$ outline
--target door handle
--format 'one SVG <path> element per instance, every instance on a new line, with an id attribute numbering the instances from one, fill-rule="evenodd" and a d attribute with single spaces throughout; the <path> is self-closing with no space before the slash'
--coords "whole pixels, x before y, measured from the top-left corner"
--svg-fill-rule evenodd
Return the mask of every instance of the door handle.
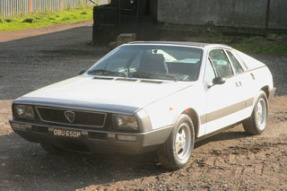
<path id="1" fill-rule="evenodd" d="M 237 87 L 238 87 L 242 86 L 242 82 L 240 81 L 238 81 L 235 83 Z"/>
<path id="2" fill-rule="evenodd" d="M 252 73 L 250 74 L 253 80 L 255 80 L 255 75 Z"/>

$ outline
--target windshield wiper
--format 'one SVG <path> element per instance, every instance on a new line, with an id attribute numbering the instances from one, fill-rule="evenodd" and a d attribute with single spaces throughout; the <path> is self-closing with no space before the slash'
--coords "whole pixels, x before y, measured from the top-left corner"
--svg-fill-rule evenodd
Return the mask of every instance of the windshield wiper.
<path id="1" fill-rule="evenodd" d="M 111 71 L 102 69 L 94 69 L 96 70 L 92 70 L 88 71 L 88 74 L 97 75 L 108 75 L 115 76 L 126 77 L 126 75 L 124 73 Z"/>
<path id="2" fill-rule="evenodd" d="M 171 80 L 177 81 L 177 78 L 173 76 L 164 74 L 160 74 L 148 73 L 138 72 L 136 72 L 132 74 L 132 77 L 144 78 L 153 79 Z"/>

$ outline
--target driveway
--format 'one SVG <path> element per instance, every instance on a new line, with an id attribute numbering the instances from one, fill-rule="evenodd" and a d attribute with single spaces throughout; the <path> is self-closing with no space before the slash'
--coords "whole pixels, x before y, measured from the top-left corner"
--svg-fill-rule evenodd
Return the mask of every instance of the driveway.
<path id="1" fill-rule="evenodd" d="M 245 134 L 241 125 L 213 137 L 197 143 L 192 158 L 187 166 L 180 170 L 172 172 L 163 169 L 158 163 L 154 153 L 150 153 L 139 156 L 111 155 L 102 155 L 88 156 L 66 153 L 56 156 L 48 154 L 37 144 L 27 142 L 12 132 L 7 120 L 11 117 L 11 100 L 31 91 L 47 85 L 76 75 L 81 70 L 87 68 L 107 52 L 106 48 L 91 45 L 92 28 L 88 22 L 80 26 L 57 26 L 46 29 L 36 29 L 20 32 L 0 33 L 0 182 L 0 190 L 131 190 L 234 190 L 287 190 L 287 184 L 287 82 L 286 78 L 287 70 L 287 56 L 277 56 L 253 55 L 268 65 L 273 73 L 275 84 L 278 89 L 277 95 L 270 106 L 270 116 L 266 131 L 261 136 L 249 136 Z"/>

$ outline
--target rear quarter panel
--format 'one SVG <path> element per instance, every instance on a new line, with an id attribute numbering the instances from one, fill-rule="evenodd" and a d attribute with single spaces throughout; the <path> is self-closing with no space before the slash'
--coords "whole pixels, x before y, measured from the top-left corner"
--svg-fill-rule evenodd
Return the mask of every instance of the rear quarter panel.
<path id="1" fill-rule="evenodd" d="M 242 60 L 247 67 L 247 71 L 246 72 L 250 74 L 251 78 L 253 75 L 254 79 L 254 84 L 250 84 L 249 88 L 248 86 L 249 91 L 253 93 L 255 99 L 254 100 L 254 104 L 255 104 L 261 90 L 266 87 L 270 90 L 274 88 L 273 79 L 273 77 L 268 67 L 263 63 L 254 58 L 243 53 L 239 51 L 237 51 L 237 52 L 242 59 Z"/>

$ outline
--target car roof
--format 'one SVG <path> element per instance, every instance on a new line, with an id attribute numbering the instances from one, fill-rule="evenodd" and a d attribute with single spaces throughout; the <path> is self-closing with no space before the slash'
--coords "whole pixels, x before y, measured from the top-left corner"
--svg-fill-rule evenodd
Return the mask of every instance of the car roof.
<path id="1" fill-rule="evenodd" d="M 202 48 L 210 48 L 217 47 L 228 48 L 232 48 L 228 46 L 223 44 L 217 44 L 205 43 L 197 42 L 179 41 L 134 41 L 127 44 L 138 45 L 169 45 L 186 46 Z"/>

